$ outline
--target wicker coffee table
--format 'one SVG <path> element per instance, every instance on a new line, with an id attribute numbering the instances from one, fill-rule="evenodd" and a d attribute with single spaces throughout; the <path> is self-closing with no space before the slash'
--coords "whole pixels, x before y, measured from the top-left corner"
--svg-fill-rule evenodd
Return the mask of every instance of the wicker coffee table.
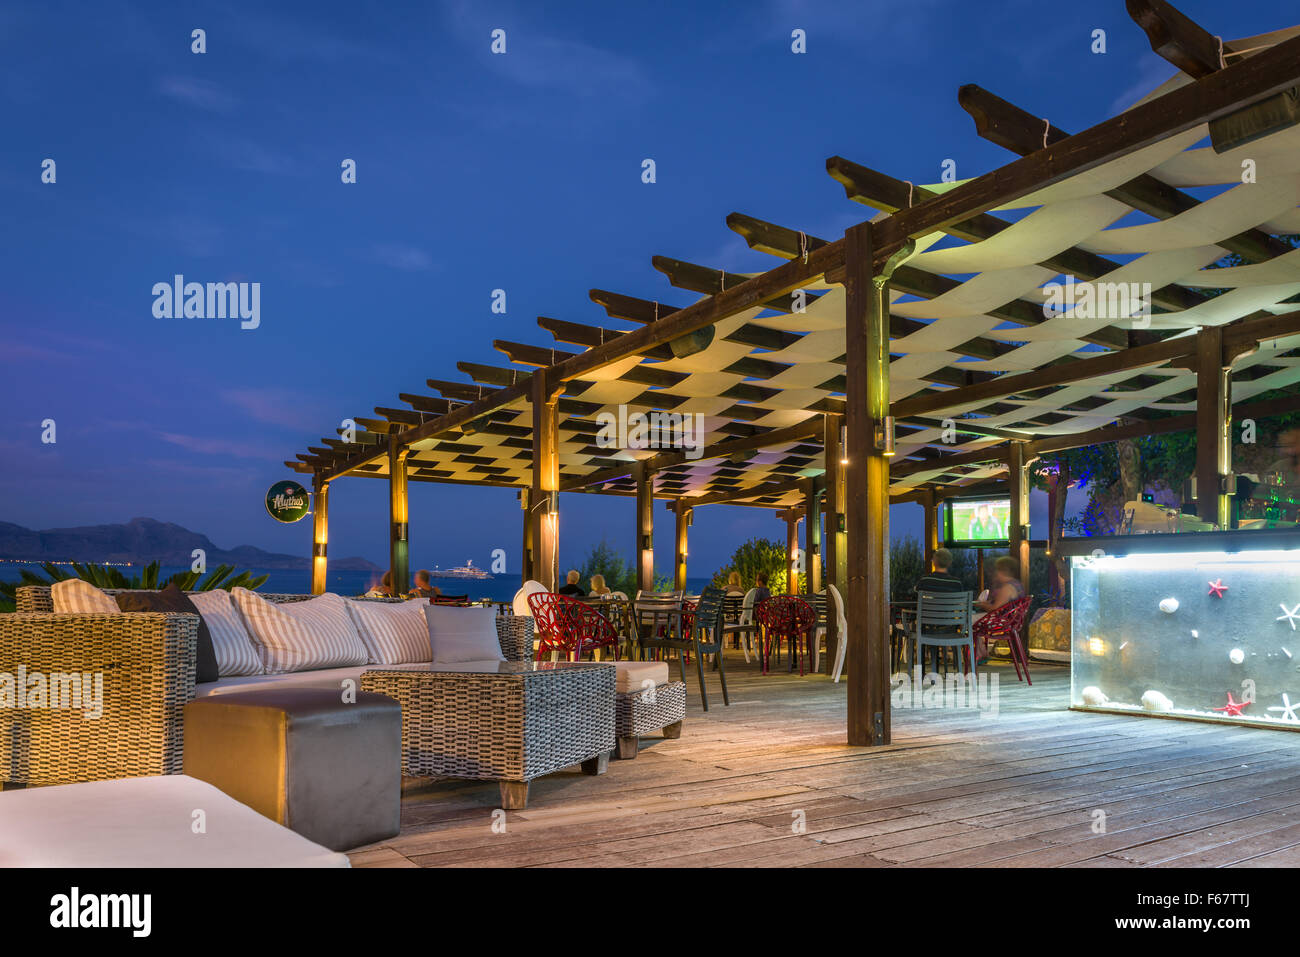
<path id="1" fill-rule="evenodd" d="M 364 672 L 360 688 L 397 699 L 402 709 L 402 773 L 411 776 L 446 777 L 499 781 L 503 809 L 525 809 L 530 780 L 581 763 L 584 773 L 603 774 L 615 745 L 615 669 L 612 663 L 487 661 L 440 665 L 404 665 Z"/>

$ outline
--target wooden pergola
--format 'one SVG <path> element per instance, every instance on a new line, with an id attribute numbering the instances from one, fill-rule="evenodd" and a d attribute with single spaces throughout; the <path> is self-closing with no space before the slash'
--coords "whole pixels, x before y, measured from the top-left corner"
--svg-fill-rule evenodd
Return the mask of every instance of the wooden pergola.
<path id="1" fill-rule="evenodd" d="M 1299 28 L 1224 44 L 1162 0 L 1129 0 L 1129 12 L 1179 74 L 1132 109 L 1073 135 L 975 86 L 958 94 L 980 135 L 1021 155 L 999 169 L 959 184 L 917 185 L 834 156 L 825 165 L 850 198 L 878 212 L 833 240 L 733 212 L 726 221 L 753 248 L 784 260 L 767 272 L 739 275 L 662 256 L 652 261 L 672 285 L 700 296 L 680 305 L 591 290 L 610 321 L 594 325 L 541 317 L 551 345 L 496 341 L 509 365 L 457 364 L 473 382 L 427 380 L 438 396 L 411 392 L 285 464 L 312 477 L 315 501 L 313 591 L 324 590 L 329 484 L 346 474 L 388 478 L 393 580 L 408 580 L 407 484 L 410 480 L 517 488 L 524 505 L 524 577 L 556 586 L 558 492 L 635 496 L 638 581 L 652 585 L 654 499 L 665 499 L 675 515 L 674 577 L 683 588 L 692 509 L 717 502 L 779 510 L 793 551 L 796 523 L 804 516 L 808 589 L 833 581 L 847 600 L 848 636 L 828 636 L 849 643 L 848 742 L 859 745 L 890 743 L 888 505 L 913 501 L 926 507 L 926 552 L 937 543 L 937 507 L 946 495 L 986 490 L 995 481 L 1011 492 L 1011 548 L 1028 576 L 1028 468 L 1043 453 L 1126 438 L 1195 428 L 1198 514 L 1226 527 L 1231 420 L 1300 409 L 1300 395 L 1251 401 L 1300 381 L 1300 253 L 1277 236 L 1300 232 Z M 598 442 L 602 419 L 620 411 L 704 416 L 703 449 L 620 449 Z M 1049 310 L 1050 283 L 1066 280 L 1104 292 L 1136 284 L 1150 290 L 1141 309 L 1112 295 L 1102 307 Z M 1186 190 L 1219 190 L 1203 201 Z M 1230 252 L 1242 265 L 1215 266 Z"/>

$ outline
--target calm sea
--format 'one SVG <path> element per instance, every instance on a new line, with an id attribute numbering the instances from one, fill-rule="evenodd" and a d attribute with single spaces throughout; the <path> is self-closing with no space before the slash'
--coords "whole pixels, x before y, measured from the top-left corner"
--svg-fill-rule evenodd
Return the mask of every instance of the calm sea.
<path id="1" fill-rule="evenodd" d="M 468 594 L 472 600 L 486 598 L 495 601 L 506 601 L 511 599 L 520 586 L 519 575 L 502 575 L 482 580 L 435 579 L 433 583 L 446 594 Z M 269 579 L 257 590 L 266 593 L 306 594 L 310 591 L 310 570 L 267 570 L 249 569 L 256 575 L 267 574 Z M 361 595 L 378 581 L 381 573 L 365 571 L 330 571 L 327 575 L 327 589 L 345 595 Z M 0 581 L 17 581 L 21 579 L 20 571 L 25 568 L 38 575 L 43 575 L 39 566 L 0 561 Z M 697 593 L 710 582 L 708 578 L 688 578 L 687 583 L 689 591 Z M 190 569 L 178 566 L 161 568 L 160 575 L 162 579 Z M 118 567 L 128 578 L 139 576 L 140 567 Z"/>

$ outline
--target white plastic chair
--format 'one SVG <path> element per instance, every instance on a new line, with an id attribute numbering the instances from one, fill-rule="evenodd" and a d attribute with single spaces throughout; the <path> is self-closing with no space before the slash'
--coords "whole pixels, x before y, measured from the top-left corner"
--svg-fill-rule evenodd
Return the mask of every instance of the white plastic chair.
<path id="1" fill-rule="evenodd" d="M 845 616 L 843 598 L 834 584 L 828 584 L 827 589 L 832 601 L 837 623 L 837 634 L 838 638 L 836 659 L 833 671 L 833 680 L 836 684 L 840 679 L 846 656 L 847 644 L 847 624 Z"/>
<path id="2" fill-rule="evenodd" d="M 531 617 L 532 612 L 528 602 L 528 596 L 535 593 L 544 593 L 549 590 L 540 582 L 533 580 L 527 580 L 515 594 L 512 605 L 514 614 L 518 616 Z"/>
<path id="3" fill-rule="evenodd" d="M 756 587 L 747 591 L 742 601 L 742 606 L 737 626 L 744 628 L 740 632 L 742 647 L 746 662 L 750 662 L 751 643 L 754 637 L 753 622 L 755 600 L 758 590 Z"/>

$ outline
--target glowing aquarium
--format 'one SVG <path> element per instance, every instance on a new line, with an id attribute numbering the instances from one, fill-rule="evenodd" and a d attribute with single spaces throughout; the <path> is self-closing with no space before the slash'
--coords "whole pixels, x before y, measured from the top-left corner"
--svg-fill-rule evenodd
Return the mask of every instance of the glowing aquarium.
<path id="1" fill-rule="evenodd" d="M 1300 542 L 1293 530 L 1281 535 L 1264 531 L 1144 536 L 1097 540 L 1086 553 L 1074 542 L 1071 556 L 1072 708 L 1083 710 L 1221 721 L 1300 730 Z"/>

